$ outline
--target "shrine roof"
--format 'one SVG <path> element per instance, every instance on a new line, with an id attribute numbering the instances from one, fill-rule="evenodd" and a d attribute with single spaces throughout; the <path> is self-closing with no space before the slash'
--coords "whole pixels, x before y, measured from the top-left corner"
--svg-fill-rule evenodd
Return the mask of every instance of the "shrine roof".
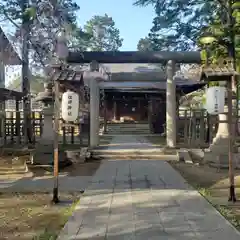
<path id="1" fill-rule="evenodd" d="M 110 73 L 110 79 L 111 80 L 99 83 L 101 87 L 107 90 L 139 90 L 162 90 L 166 89 L 166 85 L 167 77 L 163 64 L 137 64 L 131 63 L 129 64 L 102 64 L 106 71 Z M 177 88 L 184 88 L 196 86 L 197 89 L 203 85 L 205 85 L 195 80 L 183 77 L 185 76 L 175 76 L 175 82 Z"/>
<path id="2" fill-rule="evenodd" d="M 2 59 L 4 64 L 7 65 L 21 65 L 21 60 L 18 54 L 12 45 L 4 32 L 0 26 L 0 56 Z"/>
<path id="3" fill-rule="evenodd" d="M 104 80 L 99 82 L 100 88 L 104 89 L 108 91 L 126 91 L 130 92 L 133 91 L 137 92 L 148 91 L 157 91 L 166 89 L 166 85 L 167 77 L 163 67 L 161 64 L 124 64 L 101 64 L 101 72 L 90 72 L 88 66 L 85 66 L 85 69 L 80 71 L 78 75 L 74 74 L 69 74 L 72 76 L 78 76 L 79 80 L 83 76 L 84 85 L 88 85 L 94 74 L 96 78 Z M 178 74 L 175 77 L 176 89 L 187 91 L 187 93 L 194 91 L 200 88 L 206 84 L 200 82 L 195 79 L 190 79 Z M 61 75 L 64 79 L 69 81 L 70 79 L 63 74 L 57 73 L 57 79 Z M 70 69 L 64 71 L 69 72 L 73 72 L 77 70 L 70 70 Z"/>
<path id="4" fill-rule="evenodd" d="M 105 89 L 115 89 L 120 88 L 125 89 L 129 89 L 133 88 L 138 89 L 166 89 L 166 82 L 164 81 L 160 82 L 150 81 L 124 81 L 118 82 L 110 81 L 100 82 L 100 87 L 104 88 Z M 180 87 L 198 85 L 204 85 L 203 83 L 195 82 L 188 79 L 178 78 L 180 77 L 175 77 L 175 79 L 176 87 Z"/>
<path id="5" fill-rule="evenodd" d="M 101 64 L 105 69 L 107 71 L 112 73 L 131 72 L 140 72 L 138 73 L 147 72 L 164 72 L 164 65 L 160 64 L 141 63 L 122 63 L 120 64 Z"/>
<path id="6" fill-rule="evenodd" d="M 0 99 L 1 101 L 5 100 L 14 99 L 21 99 L 23 95 L 23 93 L 21 92 L 16 91 L 7 89 L 8 88 L 0 88 Z"/>

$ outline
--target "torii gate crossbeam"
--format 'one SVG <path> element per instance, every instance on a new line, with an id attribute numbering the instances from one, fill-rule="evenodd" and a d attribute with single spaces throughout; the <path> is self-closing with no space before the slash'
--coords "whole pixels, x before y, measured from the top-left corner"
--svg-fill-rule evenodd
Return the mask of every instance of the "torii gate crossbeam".
<path id="1" fill-rule="evenodd" d="M 146 51 L 148 52 L 140 51 L 104 51 L 102 52 L 92 51 L 90 52 L 70 52 L 67 61 L 69 63 L 89 63 L 94 60 L 100 63 L 161 63 L 166 64 L 169 60 L 173 60 L 176 63 L 192 63 L 201 64 L 201 57 L 200 52 L 196 51 L 183 52 L 155 51 Z"/>

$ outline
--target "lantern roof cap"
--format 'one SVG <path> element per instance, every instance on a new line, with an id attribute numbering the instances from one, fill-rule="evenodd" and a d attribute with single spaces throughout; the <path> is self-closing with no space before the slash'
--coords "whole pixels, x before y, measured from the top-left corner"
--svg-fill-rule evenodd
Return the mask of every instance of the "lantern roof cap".
<path id="1" fill-rule="evenodd" d="M 223 67 L 218 67 L 220 66 L 213 67 L 209 66 L 211 67 L 203 68 L 202 71 L 207 77 L 210 76 L 230 76 L 239 75 L 239 73 L 238 72 L 233 69 L 235 68 Z"/>
<path id="2" fill-rule="evenodd" d="M 83 71 L 79 70 L 74 70 L 68 67 L 63 68 L 59 65 L 55 65 L 57 66 L 53 66 L 53 71 L 51 74 L 51 78 L 53 81 L 68 82 L 68 83 L 73 82 L 76 84 L 83 85 Z"/>
<path id="3" fill-rule="evenodd" d="M 57 65 L 59 64 L 52 66 L 53 70 L 51 74 L 51 79 L 54 81 L 59 81 L 62 83 L 70 83 L 76 85 L 84 85 L 84 80 L 89 80 L 93 78 L 100 81 L 104 81 L 109 80 L 109 75 L 101 68 L 100 67 L 98 71 L 92 71 L 88 69 L 84 68 L 78 69 L 67 66 Z"/>
<path id="4" fill-rule="evenodd" d="M 225 77 L 227 81 L 230 77 L 239 75 L 239 73 L 234 69 L 233 64 L 212 64 L 210 65 L 206 65 L 202 67 L 201 72 L 202 72 L 201 76 L 201 80 L 208 78 L 211 81 L 215 81 L 213 80 L 219 81 L 224 80 Z"/>

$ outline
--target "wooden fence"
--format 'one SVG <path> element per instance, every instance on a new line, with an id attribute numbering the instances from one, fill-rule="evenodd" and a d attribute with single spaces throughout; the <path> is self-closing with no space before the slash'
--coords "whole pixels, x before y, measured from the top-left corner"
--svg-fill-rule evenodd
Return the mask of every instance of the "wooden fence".
<path id="1" fill-rule="evenodd" d="M 194 147 L 202 147 L 200 148 L 208 147 L 211 143 L 216 134 L 218 126 L 219 121 L 217 116 L 208 116 L 205 110 L 179 110 L 179 115 L 177 123 L 177 128 L 178 136 L 177 140 L 179 145 L 193 148 Z M 6 117 L 0 118 L 0 143 L 3 147 L 3 145 L 18 145 L 23 143 L 23 112 L 16 112 L 10 111 L 6 113 Z M 85 124 L 79 125 L 76 127 L 60 127 L 59 138 L 61 144 L 66 145 L 82 145 L 87 146 L 89 137 L 89 121 Z M 31 118 L 33 129 L 33 141 L 34 143 L 38 141 L 42 134 L 44 121 L 44 117 L 41 111 L 32 112 L 32 118 Z M 60 120 L 60 126 L 63 121 L 64 120 Z"/>
<path id="2" fill-rule="evenodd" d="M 18 112 L 14 111 L 7 111 L 5 117 L 0 118 L 0 139 L 1 145 L 11 145 L 20 144 L 24 142 L 23 135 L 23 111 Z M 64 145 L 74 144 L 81 145 L 88 145 L 88 141 L 89 135 L 88 137 L 89 129 L 88 124 L 82 124 L 75 127 L 68 127 L 64 126 L 64 120 L 60 119 L 59 142 Z M 39 140 L 41 136 L 43 131 L 44 117 L 41 111 L 32 112 L 31 116 L 33 143 L 35 143 Z M 79 134 L 81 130 L 81 135 Z"/>
<path id="3" fill-rule="evenodd" d="M 211 116 L 207 114 L 206 110 L 179 110 L 179 117 L 177 122 L 178 132 L 178 143 L 186 146 L 193 147 L 208 147 L 211 143 L 217 132 L 219 120 L 218 121 L 218 116 Z"/>

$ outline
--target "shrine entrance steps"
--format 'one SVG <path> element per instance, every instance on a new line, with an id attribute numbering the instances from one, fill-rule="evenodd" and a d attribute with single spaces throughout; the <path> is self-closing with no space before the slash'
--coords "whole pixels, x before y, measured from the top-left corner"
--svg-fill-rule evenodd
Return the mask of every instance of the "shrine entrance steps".
<path id="1" fill-rule="evenodd" d="M 96 158 L 107 159 L 124 160 L 124 159 L 128 160 L 133 159 L 143 159 L 148 160 L 146 159 L 167 160 L 178 160 L 178 155 L 176 150 L 167 150 L 163 147 L 156 147 L 151 144 L 148 139 L 142 136 L 132 135 L 120 135 L 120 134 L 112 137 L 111 141 L 107 145 L 96 148 L 91 150 L 92 156 Z"/>
<path id="2" fill-rule="evenodd" d="M 150 134 L 149 124 L 147 123 L 111 123 L 107 125 L 106 133 L 103 134 L 108 135 L 122 135 L 126 134 L 137 135 L 141 135 Z"/>

